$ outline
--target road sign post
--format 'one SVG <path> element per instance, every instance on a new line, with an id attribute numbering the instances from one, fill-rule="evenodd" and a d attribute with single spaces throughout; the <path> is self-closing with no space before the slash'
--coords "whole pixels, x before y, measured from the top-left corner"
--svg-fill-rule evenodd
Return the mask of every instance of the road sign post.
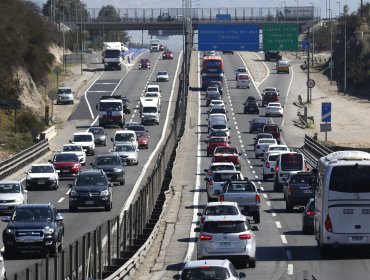
<path id="1" fill-rule="evenodd" d="M 262 29 L 263 31 L 263 50 L 266 51 L 268 50 L 273 51 L 297 51 L 298 47 L 298 28 L 296 24 L 264 24 Z"/>
<path id="2" fill-rule="evenodd" d="M 325 132 L 325 140 L 327 143 L 327 132 L 330 131 L 331 131 L 331 102 L 322 102 L 322 110 L 321 121 L 326 124 L 321 124 L 320 126 L 320 130 L 321 132 Z"/>
<path id="3" fill-rule="evenodd" d="M 259 51 L 259 25 L 249 25 L 245 24 L 241 25 L 235 24 L 199 24 L 198 29 L 198 50 L 202 51 L 213 50 L 220 51 L 224 50 L 239 51 Z"/>

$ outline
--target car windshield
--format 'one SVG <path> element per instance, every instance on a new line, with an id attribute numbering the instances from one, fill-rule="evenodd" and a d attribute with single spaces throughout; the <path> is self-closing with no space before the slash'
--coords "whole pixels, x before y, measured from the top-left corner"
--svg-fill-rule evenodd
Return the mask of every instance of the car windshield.
<path id="1" fill-rule="evenodd" d="M 0 184 L 0 193 L 20 193 L 20 185 L 18 184 L 11 183 L 13 184 Z"/>
<path id="2" fill-rule="evenodd" d="M 286 151 L 289 149 L 286 147 L 280 146 L 276 147 L 270 146 L 269 149 L 269 151 Z"/>
<path id="3" fill-rule="evenodd" d="M 113 140 L 118 141 L 135 141 L 135 137 L 134 134 L 128 133 L 123 133 L 121 134 L 116 134 L 115 139 Z"/>
<path id="4" fill-rule="evenodd" d="M 159 92 L 159 88 L 157 87 L 148 87 L 147 90 L 147 92 Z"/>
<path id="5" fill-rule="evenodd" d="M 205 265 L 204 267 L 198 267 L 194 268 L 184 269 L 181 275 L 181 279 L 186 280 L 213 280 L 211 279 L 218 280 L 228 279 L 231 277 L 229 272 L 226 268 L 222 267 L 214 267 Z"/>
<path id="6" fill-rule="evenodd" d="M 131 125 L 126 129 L 130 130 L 137 131 L 145 131 L 145 127 L 141 125 Z"/>
<path id="7" fill-rule="evenodd" d="M 278 126 L 272 125 L 265 125 L 263 129 L 265 132 L 275 132 L 279 131 L 279 130 Z"/>
<path id="8" fill-rule="evenodd" d="M 75 145 L 73 146 L 63 146 L 63 147 L 62 151 L 66 152 L 75 151 L 82 151 L 82 147 L 80 146 Z"/>
<path id="9" fill-rule="evenodd" d="M 211 127 L 213 128 L 211 129 L 221 129 L 225 130 L 227 128 L 226 125 L 215 125 Z"/>
<path id="10" fill-rule="evenodd" d="M 99 107 L 100 111 L 122 111 L 122 104 L 119 102 L 100 102 Z"/>
<path id="11" fill-rule="evenodd" d="M 116 146 L 114 151 L 118 152 L 129 151 L 127 152 L 135 151 L 135 147 L 131 145 L 118 145 Z"/>
<path id="12" fill-rule="evenodd" d="M 77 162 L 79 161 L 77 156 L 75 155 L 77 154 L 72 153 L 70 154 L 58 154 L 54 156 L 54 162 Z"/>
<path id="13" fill-rule="evenodd" d="M 145 97 L 158 97 L 159 95 L 160 94 L 156 91 L 152 92 L 147 92 L 145 93 Z"/>
<path id="14" fill-rule="evenodd" d="M 120 164 L 119 159 L 119 158 L 115 156 L 113 157 L 98 157 L 96 160 L 95 165 L 99 166 L 110 165 L 116 165 Z"/>
<path id="15" fill-rule="evenodd" d="M 311 176 L 308 174 L 304 175 L 298 174 L 294 175 L 293 174 L 289 181 L 292 183 L 309 184 L 311 183 Z"/>
<path id="16" fill-rule="evenodd" d="M 105 58 L 116 58 L 121 56 L 121 51 L 119 50 L 105 50 L 104 55 Z"/>
<path id="17" fill-rule="evenodd" d="M 238 211 L 236 207 L 227 205 L 220 205 L 216 206 L 210 206 L 206 207 L 205 212 L 204 210 L 204 215 L 212 216 L 227 215 L 238 215 Z"/>
<path id="18" fill-rule="evenodd" d="M 267 123 L 267 119 L 263 118 L 255 118 L 250 122 L 255 123 Z"/>
<path id="19" fill-rule="evenodd" d="M 136 131 L 136 134 L 137 138 L 145 137 L 146 135 L 147 134 L 143 131 Z"/>
<path id="20" fill-rule="evenodd" d="M 203 232 L 212 233 L 238 233 L 246 231 L 246 225 L 244 221 L 209 221 L 205 223 L 203 227 Z"/>
<path id="21" fill-rule="evenodd" d="M 280 104 L 276 103 L 270 103 L 269 102 L 268 107 L 276 107 L 280 108 L 282 106 Z"/>
<path id="22" fill-rule="evenodd" d="M 211 136 L 214 136 L 227 137 L 227 133 L 224 131 L 213 131 L 211 134 Z"/>
<path id="23" fill-rule="evenodd" d="M 82 186 L 97 185 L 102 186 L 106 185 L 106 181 L 105 177 L 99 174 L 100 175 L 81 175 L 77 176 L 77 177 L 74 184 L 76 186 Z"/>
<path id="24" fill-rule="evenodd" d="M 93 140 L 92 136 L 87 134 L 83 134 L 81 135 L 74 135 L 73 142 L 92 142 Z"/>
<path id="25" fill-rule="evenodd" d="M 104 133 L 104 129 L 102 128 L 89 128 L 88 132 L 90 132 L 94 134 L 95 135 L 103 135 Z"/>
<path id="26" fill-rule="evenodd" d="M 276 140 L 274 139 L 260 139 L 259 142 L 259 144 L 275 144 L 276 142 Z"/>
<path id="27" fill-rule="evenodd" d="M 227 141 L 223 138 L 212 138 L 208 140 L 210 141 L 208 142 L 213 143 L 223 143 Z"/>
<path id="28" fill-rule="evenodd" d="M 143 107 L 143 113 L 157 113 L 157 107 Z"/>
<path id="29" fill-rule="evenodd" d="M 243 183 L 230 183 L 228 187 L 228 192 L 232 193 L 233 192 L 237 192 L 235 193 L 242 192 L 251 192 L 255 190 L 251 184 Z"/>
<path id="30" fill-rule="evenodd" d="M 44 166 L 32 166 L 30 170 L 30 173 L 54 173 L 54 170 L 52 166 L 47 166 L 48 165 Z"/>
<path id="31" fill-rule="evenodd" d="M 52 212 L 49 208 L 43 207 L 38 208 L 34 207 L 23 207 L 25 208 L 20 208 L 14 211 L 14 212 L 11 218 L 12 221 L 35 221 L 33 220 L 40 221 L 51 221 L 53 217 Z"/>
<path id="32" fill-rule="evenodd" d="M 58 89 L 58 94 L 71 94 L 72 92 L 72 90 L 70 89 Z"/>
<path id="33" fill-rule="evenodd" d="M 281 166 L 283 171 L 293 171 L 302 170 L 303 160 L 302 154 L 293 154 L 287 153 L 289 154 L 282 154 L 281 157 Z"/>
<path id="34" fill-rule="evenodd" d="M 167 72 L 163 71 L 161 71 L 157 73 L 159 74 L 157 75 L 167 75 Z"/>

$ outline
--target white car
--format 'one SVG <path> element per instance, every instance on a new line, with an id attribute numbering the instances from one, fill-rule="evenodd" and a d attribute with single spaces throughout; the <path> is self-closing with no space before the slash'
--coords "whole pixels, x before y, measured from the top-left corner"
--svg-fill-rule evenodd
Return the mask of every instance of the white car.
<path id="1" fill-rule="evenodd" d="M 282 105 L 278 102 L 269 102 L 265 110 L 265 115 L 268 116 L 278 116 L 282 117 L 284 113 L 284 110 Z"/>
<path id="2" fill-rule="evenodd" d="M 27 204 L 28 202 L 27 192 L 23 187 L 21 182 L 20 181 L 10 180 L 4 180 L 0 181 L 0 212 L 13 212 L 14 208 L 17 206 L 21 204 Z"/>
<path id="3" fill-rule="evenodd" d="M 268 179 L 273 177 L 275 172 L 276 162 L 278 158 L 280 153 L 276 152 L 269 152 L 271 153 L 266 153 L 267 155 L 265 160 L 263 160 L 263 179 L 264 181 Z"/>
<path id="4" fill-rule="evenodd" d="M 54 165 L 49 163 L 44 163 L 46 164 L 33 164 L 30 169 L 26 173 L 26 185 L 27 189 L 36 188 L 45 188 L 54 189 L 54 190 L 58 189 L 59 183 L 59 170 L 57 171 L 54 167 Z"/>
<path id="5" fill-rule="evenodd" d="M 158 71 L 156 78 L 157 83 L 158 82 L 165 81 L 169 81 L 169 76 L 167 71 Z"/>
<path id="6" fill-rule="evenodd" d="M 237 202 L 229 202 L 225 201 L 219 202 L 221 201 L 217 202 L 208 202 L 202 212 L 197 213 L 197 215 L 202 218 L 200 218 L 200 225 L 202 226 L 207 216 L 218 216 L 223 215 L 227 216 L 234 215 L 232 216 L 239 215 L 243 215 L 239 207 Z"/>
<path id="7" fill-rule="evenodd" d="M 264 158 L 265 161 L 269 153 L 274 153 L 289 152 L 290 150 L 287 145 L 279 144 L 277 145 L 272 145 L 268 147 L 267 151 L 265 151 Z"/>
<path id="8" fill-rule="evenodd" d="M 124 162 L 128 165 L 138 165 L 138 151 L 139 151 L 138 147 L 132 144 L 116 144 L 113 149 L 110 150 L 110 152 L 117 155 L 121 157 L 122 162 Z"/>
<path id="9" fill-rule="evenodd" d="M 209 127 L 208 133 L 211 134 L 217 132 L 225 132 L 228 138 L 229 136 L 230 138 L 230 131 L 227 123 L 223 122 L 216 122 L 212 124 Z"/>
<path id="10" fill-rule="evenodd" d="M 222 171 L 226 170 L 237 171 L 235 165 L 231 162 L 211 162 L 211 163 L 208 169 L 204 169 L 204 172 L 206 172 L 206 178 L 211 178 L 214 171 Z"/>
<path id="11" fill-rule="evenodd" d="M 146 93 L 145 91 L 144 97 L 153 97 L 158 98 L 159 107 L 160 107 L 161 101 L 161 94 L 160 92 L 148 91 Z"/>
<path id="12" fill-rule="evenodd" d="M 74 104 L 74 93 L 71 87 L 59 87 L 57 91 L 57 99 L 56 103 L 59 104 Z"/>
<path id="13" fill-rule="evenodd" d="M 214 107 L 220 107 L 225 109 L 225 104 L 223 100 L 211 100 L 211 103 L 210 101 L 209 107 L 210 109 Z"/>
<path id="14" fill-rule="evenodd" d="M 239 88 L 245 88 L 249 89 L 250 87 L 251 80 L 249 74 L 238 74 L 237 76 L 236 83 L 236 87 Z"/>
<path id="15" fill-rule="evenodd" d="M 95 144 L 94 135 L 90 132 L 77 132 L 73 134 L 73 139 L 69 141 L 72 144 L 78 144 L 82 145 L 83 149 L 85 150 L 86 154 L 93 155 L 95 155 Z"/>
<path id="16" fill-rule="evenodd" d="M 138 147 L 138 143 L 137 139 L 136 132 L 132 130 L 119 130 L 115 132 L 115 136 L 111 138 L 112 143 L 113 141 L 113 146 L 117 145 L 118 144 L 129 144 L 133 145 L 137 148 Z"/>
<path id="17" fill-rule="evenodd" d="M 242 66 L 239 66 L 235 71 L 235 80 L 237 80 L 238 75 L 241 74 L 249 74 L 249 73 L 246 67 Z"/>
<path id="18" fill-rule="evenodd" d="M 60 153 L 72 152 L 76 154 L 81 163 L 81 165 L 85 165 L 86 163 L 86 152 L 82 146 L 81 144 L 66 144 L 64 145 L 63 145 L 62 149 L 57 152 L 61 152 Z"/>
<path id="19" fill-rule="evenodd" d="M 261 156 L 264 156 L 264 154 L 267 150 L 270 145 L 277 145 L 277 143 L 276 139 L 264 138 L 260 138 L 262 139 L 259 139 L 255 148 L 255 158 L 257 158 Z"/>
<path id="20" fill-rule="evenodd" d="M 161 92 L 160 87 L 159 85 L 148 85 L 146 91 L 147 92 L 159 92 L 157 93 Z"/>

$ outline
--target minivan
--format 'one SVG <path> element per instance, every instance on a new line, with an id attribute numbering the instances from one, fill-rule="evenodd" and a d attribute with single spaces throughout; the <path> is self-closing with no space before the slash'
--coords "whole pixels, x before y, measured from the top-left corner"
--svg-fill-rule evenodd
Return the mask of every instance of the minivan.
<path id="1" fill-rule="evenodd" d="M 74 104 L 74 93 L 71 88 L 72 87 L 59 87 L 57 91 L 57 99 L 56 103 L 59 104 Z"/>
<path id="2" fill-rule="evenodd" d="M 236 82 L 236 87 L 239 88 L 248 88 L 249 90 L 250 86 L 250 78 L 248 74 L 238 74 Z"/>

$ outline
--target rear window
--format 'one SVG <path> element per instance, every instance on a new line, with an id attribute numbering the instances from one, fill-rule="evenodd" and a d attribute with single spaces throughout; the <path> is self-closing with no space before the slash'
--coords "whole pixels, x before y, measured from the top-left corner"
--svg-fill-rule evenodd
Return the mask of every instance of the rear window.
<path id="1" fill-rule="evenodd" d="M 208 141 L 211 143 L 222 143 L 226 142 L 224 138 L 212 138 Z"/>
<path id="2" fill-rule="evenodd" d="M 370 166 L 366 166 L 355 164 L 350 166 L 337 166 L 333 167 L 330 178 L 329 190 L 338 192 L 349 193 L 366 193 L 370 192 Z"/>
<path id="3" fill-rule="evenodd" d="M 240 75 L 238 76 L 239 80 L 249 80 L 249 76 L 247 75 Z"/>
<path id="4" fill-rule="evenodd" d="M 214 165 L 210 167 L 211 171 L 215 171 L 228 170 L 235 170 L 235 167 L 232 165 Z"/>
<path id="5" fill-rule="evenodd" d="M 205 209 L 204 214 L 205 215 L 210 216 L 229 215 L 238 215 L 238 211 L 236 207 L 232 206 L 224 205 L 221 205 L 217 206 L 210 206 Z"/>
<path id="6" fill-rule="evenodd" d="M 219 60 L 207 60 L 205 63 L 206 68 L 220 68 L 221 66 L 221 61 Z"/>
<path id="7" fill-rule="evenodd" d="M 302 154 L 282 154 L 281 157 L 281 167 L 283 171 L 295 171 L 302 170 L 303 162 L 303 158 Z"/>
<path id="8" fill-rule="evenodd" d="M 191 268 L 183 270 L 182 274 L 181 275 L 181 279 L 185 280 L 206 279 L 228 279 L 231 277 L 229 272 L 226 268 L 222 267 L 213 267 L 205 265 L 204 267 Z"/>
<path id="9" fill-rule="evenodd" d="M 234 148 L 227 147 L 225 148 L 219 148 L 217 149 L 217 153 L 228 154 L 237 154 L 237 150 Z"/>
<path id="10" fill-rule="evenodd" d="M 275 139 L 260 139 L 259 142 L 259 144 L 272 144 L 276 143 Z"/>
<path id="11" fill-rule="evenodd" d="M 211 127 L 213 128 L 211 129 L 226 129 L 226 125 L 215 125 Z"/>
<path id="12" fill-rule="evenodd" d="M 225 182 L 229 180 L 234 180 L 241 179 L 239 174 L 237 173 L 215 173 L 213 177 L 213 181 L 216 182 Z"/>
<path id="13" fill-rule="evenodd" d="M 308 175 L 292 175 L 291 179 L 290 180 L 291 183 L 306 184 L 310 184 L 311 182 L 311 176 L 307 174 Z"/>
<path id="14" fill-rule="evenodd" d="M 209 221 L 204 223 L 203 230 L 204 232 L 213 233 L 237 233 L 246 231 L 247 229 L 246 225 L 244 221 Z"/>
<path id="15" fill-rule="evenodd" d="M 254 187 L 253 189 L 252 185 L 244 183 L 233 183 L 229 185 L 228 190 L 229 193 L 236 192 L 250 192 L 254 191 Z"/>
<path id="16" fill-rule="evenodd" d="M 275 132 L 279 131 L 277 126 L 271 126 L 268 125 L 264 126 L 263 130 L 267 132 Z"/>

